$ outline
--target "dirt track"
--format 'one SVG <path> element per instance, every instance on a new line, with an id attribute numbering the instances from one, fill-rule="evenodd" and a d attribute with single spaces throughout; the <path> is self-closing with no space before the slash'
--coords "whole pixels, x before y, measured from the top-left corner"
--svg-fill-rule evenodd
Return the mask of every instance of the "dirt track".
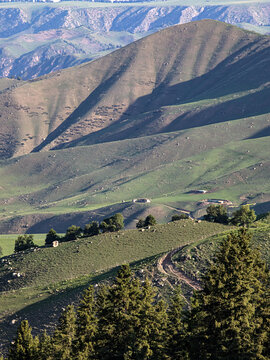
<path id="1" fill-rule="evenodd" d="M 184 247 L 180 247 L 180 248 L 175 249 L 161 257 L 158 261 L 157 267 L 159 271 L 169 276 L 173 276 L 175 277 L 182 282 L 186 283 L 188 285 L 195 290 L 201 290 L 200 284 L 196 281 L 189 277 L 175 266 L 172 260 L 172 256 L 177 252 L 183 248 Z"/>

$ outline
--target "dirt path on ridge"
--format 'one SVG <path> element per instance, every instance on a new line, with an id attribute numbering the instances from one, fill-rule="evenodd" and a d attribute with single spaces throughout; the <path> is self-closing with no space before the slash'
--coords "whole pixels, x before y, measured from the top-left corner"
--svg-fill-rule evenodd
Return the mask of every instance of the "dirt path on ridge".
<path id="1" fill-rule="evenodd" d="M 186 274 L 177 268 L 174 264 L 172 260 L 172 256 L 177 252 L 182 249 L 183 249 L 183 245 L 182 247 L 175 249 L 168 253 L 164 255 L 158 260 L 157 267 L 159 271 L 167 275 L 168 276 L 172 276 L 176 277 L 180 281 L 185 283 L 195 290 L 201 290 L 201 288 L 199 282 L 186 275 Z"/>

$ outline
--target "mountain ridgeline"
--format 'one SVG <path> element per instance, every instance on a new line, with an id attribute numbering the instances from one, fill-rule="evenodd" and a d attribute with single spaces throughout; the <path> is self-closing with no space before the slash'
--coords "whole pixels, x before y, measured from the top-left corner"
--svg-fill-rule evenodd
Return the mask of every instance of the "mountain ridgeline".
<path id="1" fill-rule="evenodd" d="M 205 208 L 206 199 L 226 199 L 236 204 L 257 203 L 256 212 L 268 211 L 270 204 L 270 194 L 266 184 L 270 174 L 269 150 L 270 37 L 243 30 L 231 25 L 212 20 L 201 20 L 167 28 L 130 44 L 97 60 L 28 81 L 10 80 L 2 83 L 0 96 L 1 114 L 0 154 L 3 160 L 0 167 L 2 193 L 1 214 L 5 224 L 1 231 L 11 231 L 10 223 L 26 231 L 36 223 L 46 223 L 43 232 L 49 231 L 47 219 L 54 216 L 51 227 L 58 223 L 60 214 L 74 213 L 69 220 L 78 219 L 78 211 L 95 220 L 120 212 L 124 214 L 127 223 L 147 214 L 142 212 L 148 207 L 159 221 L 168 221 L 174 211 L 181 209 L 192 211 Z M 143 205 L 131 203 L 134 198 L 150 198 L 153 203 Z M 193 189 L 205 189 L 209 195 L 196 195 Z M 60 219 L 66 228 L 74 222 L 68 223 Z"/>
<path id="2" fill-rule="evenodd" d="M 269 12 L 270 7 L 268 3 L 240 4 L 227 4 L 227 0 L 223 0 L 220 5 L 214 5 L 207 2 L 206 6 L 199 4 L 178 5 L 174 2 L 167 1 L 160 4 L 149 2 L 137 4 L 132 3 L 120 4 L 102 4 L 94 2 L 73 2 L 25 4 L 16 3 L 11 5 L 5 2 L 0 8 L 0 77 L 19 77 L 26 80 L 97 58 L 119 47 L 126 45 L 135 40 L 148 34 L 172 25 L 181 24 L 207 18 L 226 22 L 263 33 L 268 33 L 270 21 Z"/>
<path id="3" fill-rule="evenodd" d="M 268 94 L 270 40 L 268 36 L 260 36 L 223 23 L 209 20 L 204 20 L 163 30 L 93 62 L 22 84 L 1 94 L 3 139 L 1 147 L 3 157 L 25 154 L 29 152 L 80 145 L 87 145 L 180 130 L 219 122 L 249 117 L 269 113 Z"/>

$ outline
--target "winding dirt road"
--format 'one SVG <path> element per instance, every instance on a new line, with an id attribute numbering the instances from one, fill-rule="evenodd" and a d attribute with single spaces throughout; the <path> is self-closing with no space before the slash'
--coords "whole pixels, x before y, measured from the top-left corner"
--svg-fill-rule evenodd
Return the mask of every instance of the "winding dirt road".
<path id="1" fill-rule="evenodd" d="M 182 249 L 184 248 L 182 247 L 175 249 L 161 257 L 158 261 L 157 266 L 158 270 L 168 276 L 172 276 L 176 277 L 179 281 L 186 283 L 189 286 L 195 290 L 201 290 L 200 283 L 195 280 L 189 277 L 175 266 L 172 260 L 172 256 L 177 252 Z"/>

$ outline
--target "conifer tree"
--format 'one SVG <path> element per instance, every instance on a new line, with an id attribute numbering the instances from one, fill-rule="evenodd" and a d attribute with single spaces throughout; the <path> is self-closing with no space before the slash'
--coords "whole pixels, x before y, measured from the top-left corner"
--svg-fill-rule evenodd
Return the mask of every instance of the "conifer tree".
<path id="1" fill-rule="evenodd" d="M 163 300 L 156 301 L 156 292 L 147 278 L 141 288 L 141 294 L 138 300 L 138 314 L 139 320 L 134 328 L 134 331 L 136 335 L 136 339 L 133 348 L 133 354 L 132 359 L 149 359 L 162 360 L 166 359 L 166 347 L 167 325 L 168 319 L 166 309 L 167 311 L 167 306 Z"/>
<path id="2" fill-rule="evenodd" d="M 87 359 L 92 359 L 94 356 L 94 343 L 97 330 L 97 321 L 95 305 L 94 292 L 93 288 L 91 285 L 84 293 L 77 310 L 76 331 L 75 338 L 73 342 L 73 357 L 80 360 Z"/>
<path id="3" fill-rule="evenodd" d="M 168 310 L 168 319 L 167 342 L 167 354 L 171 360 L 181 360 L 188 359 L 188 355 L 185 349 L 185 327 L 183 321 L 183 297 L 180 286 L 175 289 L 175 291 L 170 306 Z"/>
<path id="4" fill-rule="evenodd" d="M 97 347 L 98 359 L 122 359 L 126 358 L 130 352 L 130 348 L 134 342 L 135 335 L 134 330 L 135 323 L 138 322 L 137 309 L 136 305 L 139 291 L 139 285 L 138 281 L 132 278 L 130 269 L 128 265 L 123 265 L 119 271 L 114 281 L 114 284 L 109 288 L 103 288 L 101 292 L 98 295 L 97 303 L 98 325 L 98 336 Z"/>
<path id="5" fill-rule="evenodd" d="M 51 338 L 47 333 L 45 330 L 40 337 L 39 341 L 38 352 L 38 360 L 52 360 L 53 358 L 53 347 Z"/>
<path id="6" fill-rule="evenodd" d="M 269 323 L 267 324 L 267 310 L 269 312 L 269 298 L 267 304 L 264 298 L 269 290 L 267 281 L 269 285 L 269 275 L 266 266 L 260 258 L 259 253 L 250 247 L 250 234 L 243 228 L 238 231 L 230 233 L 222 243 L 214 264 L 210 268 L 203 279 L 203 289 L 194 294 L 193 306 L 188 319 L 189 329 L 189 337 L 188 341 L 191 359 L 216 360 L 222 359 L 247 360 L 267 359 L 264 348 L 267 338 L 267 326 L 269 331 Z"/>
<path id="7" fill-rule="evenodd" d="M 18 328 L 17 333 L 16 339 L 15 339 L 14 343 L 12 343 L 10 347 L 8 356 L 8 360 L 35 360 L 37 359 L 37 355 L 38 339 L 36 338 L 34 339 L 32 335 L 32 330 L 27 320 L 23 320 Z"/>
<path id="8" fill-rule="evenodd" d="M 74 339 L 75 335 L 76 327 L 76 317 L 73 305 L 69 305 L 63 312 L 59 319 L 59 321 L 54 333 L 52 340 L 53 344 L 53 359 L 58 360 L 68 360 L 72 358 L 71 354 L 72 350 L 72 343 Z"/>
<path id="9" fill-rule="evenodd" d="M 164 359 L 165 349 L 164 343 L 166 336 L 166 326 L 167 322 L 166 307 L 164 302 L 160 301 L 154 305 L 154 298 L 156 294 L 148 280 L 142 286 L 139 281 L 133 278 L 130 269 L 128 265 L 124 265 L 119 271 L 112 287 L 104 289 L 98 296 L 98 336 L 97 347 L 98 359 L 136 359 L 140 360 L 149 359 Z"/>

